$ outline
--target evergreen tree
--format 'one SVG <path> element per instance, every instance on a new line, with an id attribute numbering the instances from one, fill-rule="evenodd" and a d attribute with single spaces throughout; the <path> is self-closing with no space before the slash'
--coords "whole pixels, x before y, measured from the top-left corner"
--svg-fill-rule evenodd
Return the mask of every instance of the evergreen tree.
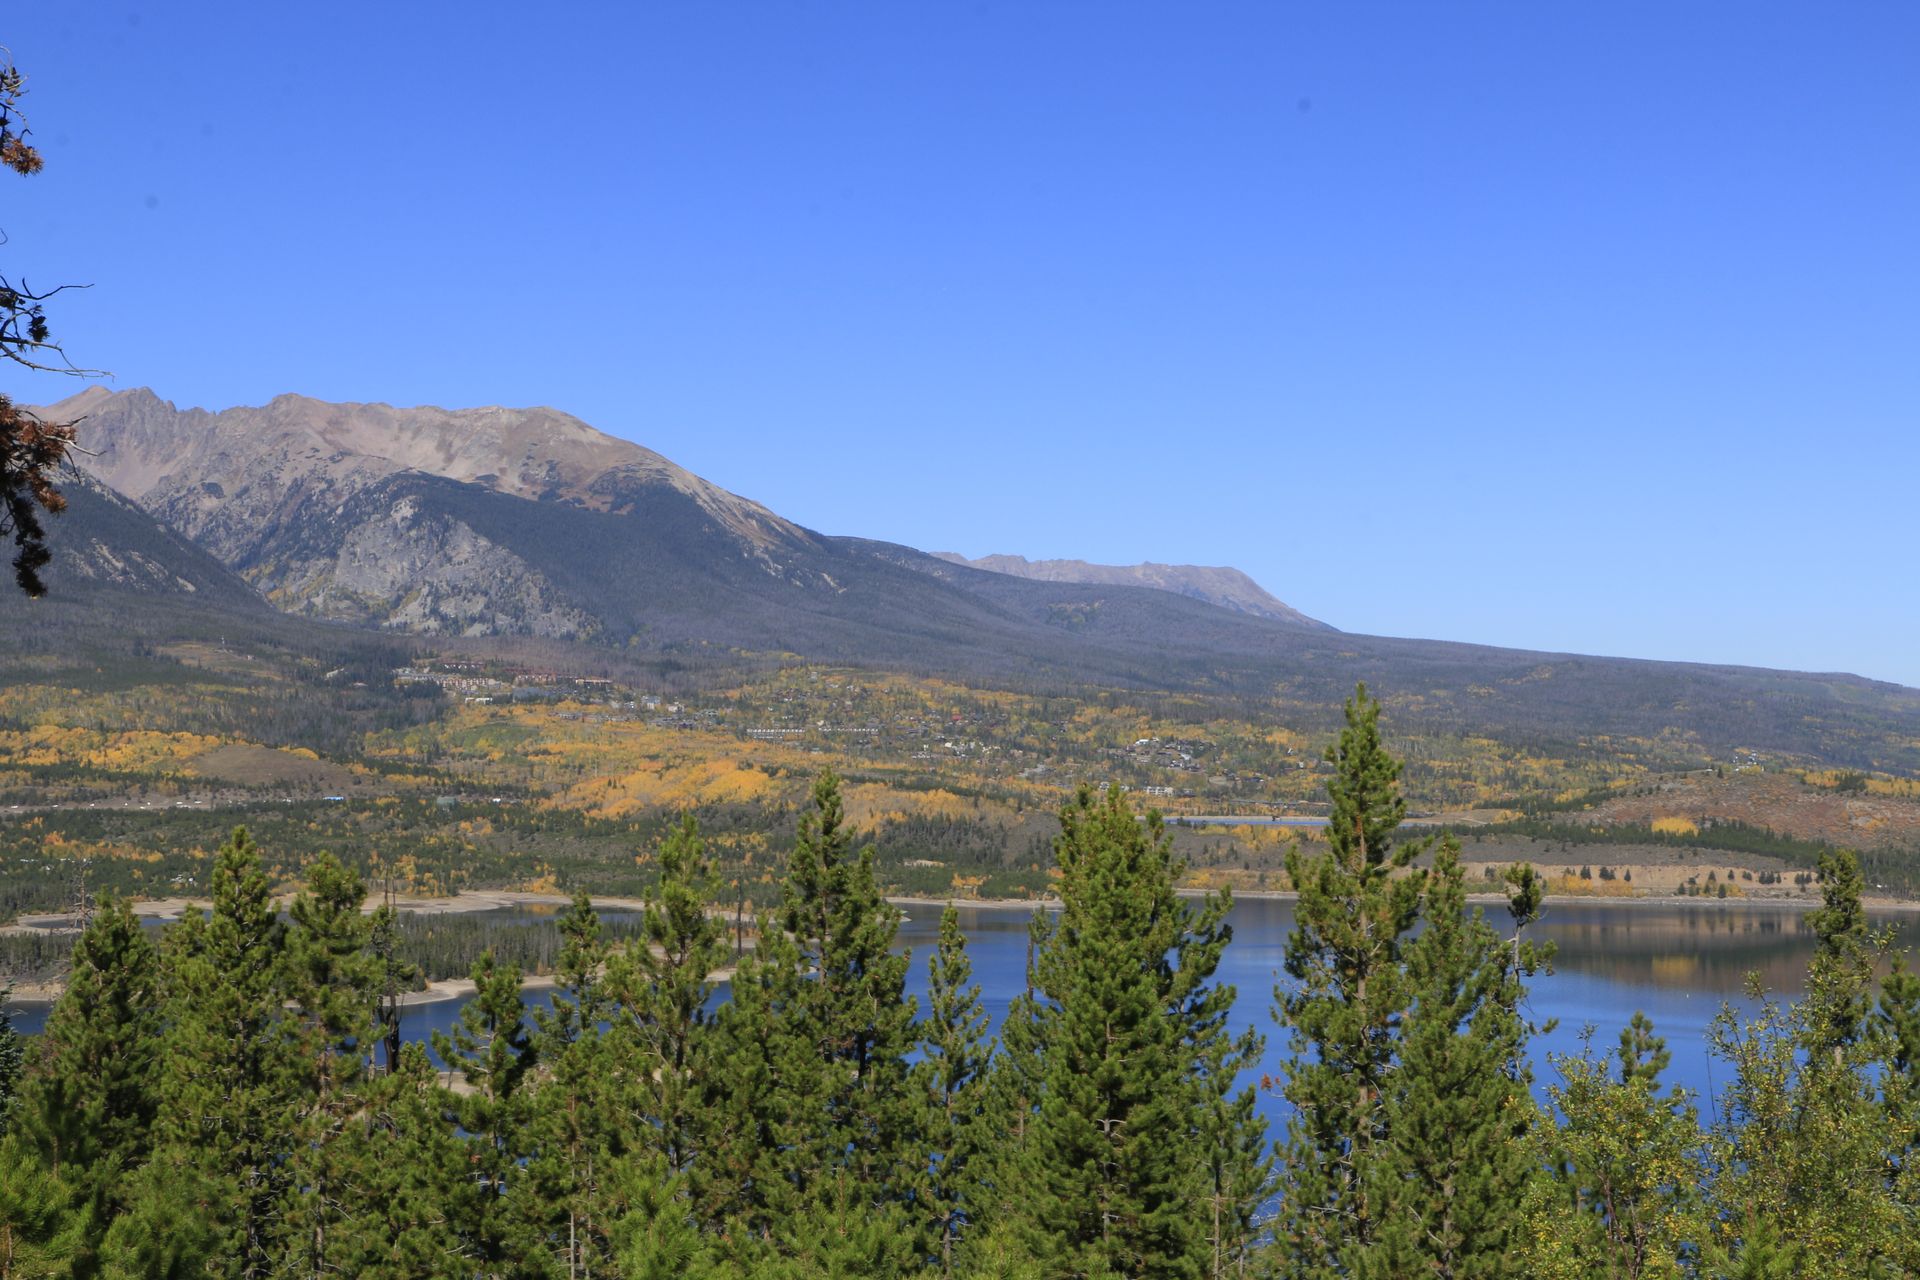
<path id="1" fill-rule="evenodd" d="M 1282 1067 L 1282 1093 L 1293 1109 L 1285 1145 L 1281 1216 L 1276 1225 L 1286 1274 L 1305 1278 L 1347 1274 L 1378 1242 L 1383 1211 L 1377 1160 L 1387 1134 L 1387 1106 L 1402 1036 L 1401 1020 L 1412 999 L 1402 951 L 1420 908 L 1424 877 L 1411 866 L 1427 842 L 1394 843 L 1405 805 L 1398 792 L 1399 763 L 1384 750 L 1379 733 L 1379 706 L 1361 686 L 1345 706 L 1346 725 L 1327 756 L 1335 771 L 1327 786 L 1332 804 L 1324 853 L 1308 854 L 1297 843 L 1286 855 L 1287 872 L 1299 898 L 1284 967 L 1294 986 L 1276 988 L 1276 1018 L 1291 1031 L 1291 1059 Z"/>
<path id="2" fill-rule="evenodd" d="M 1818 941 L 1810 972 L 1808 1032 L 1814 1037 L 1808 1049 L 1836 1058 L 1862 1035 L 1872 1006 L 1873 956 L 1877 943 L 1870 933 L 1863 903 L 1865 884 L 1855 852 L 1844 849 L 1823 851 L 1818 862 L 1822 887 L 1822 906 L 1809 913 L 1808 922 Z"/>
<path id="3" fill-rule="evenodd" d="M 537 1047 L 524 1022 L 520 972 L 514 966 L 497 963 L 490 951 L 475 963 L 471 976 L 476 988 L 452 1034 L 434 1032 L 435 1051 L 450 1070 L 461 1072 L 465 1089 L 446 1096 L 448 1118 L 466 1133 L 467 1178 L 477 1194 L 459 1202 L 465 1213 L 452 1225 L 473 1273 L 486 1278 L 546 1275 L 539 1206 L 522 1183 L 524 1162 L 531 1154 L 529 1075 L 537 1060 Z"/>
<path id="4" fill-rule="evenodd" d="M 1877 1026 L 1889 1038 L 1892 1068 L 1908 1079 L 1910 1091 L 1920 1091 L 1920 974 L 1914 971 L 1905 953 L 1896 954 L 1887 976 L 1883 979 L 1876 1017 Z"/>
<path id="5" fill-rule="evenodd" d="M 1383 1276 L 1526 1277 L 1515 1247 L 1522 1225 L 1519 1209 L 1534 1166 L 1527 1137 L 1535 1116 L 1524 1059 L 1527 1028 L 1519 1012 L 1522 973 L 1509 966 L 1509 947 L 1476 908 L 1469 913 L 1458 845 L 1450 835 L 1441 845 L 1428 878 L 1424 930 L 1404 950 L 1412 1002 L 1403 1022 L 1403 1045 L 1384 1108 L 1384 1136 L 1370 1198 L 1380 1209 L 1378 1246 L 1360 1259 L 1360 1273 Z M 1517 916 L 1538 910 L 1536 900 L 1515 907 Z"/>
<path id="6" fill-rule="evenodd" d="M 72 1242 L 64 1255 L 73 1275 L 86 1277 L 96 1270 L 95 1254 L 111 1220 L 125 1207 L 124 1187 L 128 1176 L 148 1160 L 159 1097 L 160 979 L 158 954 L 125 900 L 104 897 L 74 947 L 65 991 L 52 1010 L 39 1043 L 36 1070 L 23 1081 L 12 1117 L 12 1150 L 3 1157 L 19 1169 L 23 1195 L 42 1206 L 42 1229 L 52 1228 Z M 60 1206 L 57 1224 L 43 1215 L 55 1186 L 73 1198 Z M 35 1164 L 43 1176 L 30 1175 L 24 1164 Z M 30 1181 L 38 1191 L 23 1190 Z"/>
<path id="7" fill-rule="evenodd" d="M 612 1258 L 612 1230 L 617 1210 L 606 1194 L 611 1165 L 623 1154 L 630 1117 L 626 1113 L 629 1080 L 611 1036 L 602 1027 L 614 1010 L 602 973 L 609 959 L 598 915 L 584 891 L 576 893 L 559 923 L 564 942 L 558 966 L 561 993 L 549 1009 L 536 1010 L 538 1053 L 546 1076 L 532 1096 L 533 1156 L 525 1167 L 524 1192 L 539 1208 L 560 1273 L 572 1277 L 608 1273 Z"/>
<path id="8" fill-rule="evenodd" d="M 611 1200 L 621 1208 L 612 1228 L 611 1244 L 621 1280 L 700 1280 L 704 1277 L 739 1274 L 734 1270 L 722 1271 L 716 1261 L 711 1240 L 704 1235 L 690 1211 L 692 1197 L 685 1176 L 667 1171 L 665 1157 L 656 1150 L 642 1149 L 616 1164 L 609 1178 Z"/>
<path id="9" fill-rule="evenodd" d="M 913 1226 L 899 1209 L 919 1181 L 928 1157 L 918 1142 L 907 1058 L 917 1038 L 914 1003 L 903 994 L 907 957 L 890 954 L 900 915 L 878 895 L 871 847 L 852 855 L 835 776 L 827 772 L 814 784 L 812 809 L 802 818 L 777 917 L 762 920 L 756 949 L 742 961 L 714 1029 L 698 1114 L 693 1184 L 699 1218 L 719 1230 L 731 1258 L 745 1265 L 759 1246 L 771 1245 L 791 1261 L 808 1224 L 831 1231 L 831 1221 L 857 1222 L 863 1235 L 878 1231 L 903 1235 L 911 1250 Z"/>
<path id="10" fill-rule="evenodd" d="M 1053 920 L 1047 912 L 1037 909 L 1028 920 L 1024 988 L 1013 998 L 990 1053 L 984 1091 L 985 1128 L 990 1139 L 975 1159 L 978 1175 L 968 1190 L 969 1216 L 990 1227 L 992 1263 L 981 1250 L 990 1247 L 974 1229 L 963 1240 L 962 1258 L 967 1272 L 1004 1270 L 1013 1266 L 1014 1251 L 1021 1250 L 1012 1224 L 1028 1197 L 1021 1173 L 1027 1143 L 1043 1089 L 1044 1065 L 1041 999 L 1037 984 L 1038 959 L 1052 935 Z"/>
<path id="11" fill-rule="evenodd" d="M 1041 1092 L 1018 1171 L 1024 1200 L 1019 1212 L 1027 1249 L 1053 1274 L 1196 1278 L 1207 1270 L 1212 1255 L 1206 1229 L 1208 1147 L 1223 1138 L 1208 1125 L 1240 1061 L 1224 1028 L 1233 989 L 1208 985 L 1230 935 L 1224 896 L 1189 914 L 1172 890 L 1180 868 L 1156 814 L 1142 824 L 1115 787 L 1099 800 L 1085 788 L 1064 808 L 1056 847 L 1063 912 L 1037 964 L 1041 1006 Z"/>
<path id="12" fill-rule="evenodd" d="M 1206 1227 L 1207 1273 L 1211 1280 L 1247 1275 L 1248 1263 L 1258 1255 L 1262 1227 L 1255 1217 L 1272 1193 L 1274 1159 L 1264 1119 L 1257 1114 L 1258 1092 L 1255 1088 L 1234 1089 L 1239 1071 L 1257 1061 L 1265 1043 L 1250 1028 L 1237 1039 L 1218 1035 L 1204 1051 L 1196 1080 L 1202 1096 L 1196 1113 L 1202 1168 L 1201 1215 Z"/>
<path id="13" fill-rule="evenodd" d="M 87 1246 L 87 1235 L 91 1222 L 84 1212 L 84 1196 L 60 1178 L 15 1134 L 0 1139 L 0 1280 L 26 1280 L 71 1275 L 74 1260 Z"/>
<path id="14" fill-rule="evenodd" d="M 345 1208 L 341 1221 L 329 1234 L 318 1274 L 349 1276 L 362 1280 L 471 1280 L 478 1266 L 460 1229 L 482 1217 L 482 1189 L 470 1175 L 466 1146 L 444 1119 L 453 1102 L 440 1085 L 423 1046 L 407 1043 L 390 1069 L 368 1083 L 365 1110 L 339 1134 L 340 1166 L 349 1173 L 340 1191 Z"/>
<path id="15" fill-rule="evenodd" d="M 205 919 L 193 913 L 169 931 L 166 1018 L 155 1154 L 143 1170 L 133 1206 L 107 1237 L 112 1266 L 196 1266 L 195 1238 L 211 1242 L 222 1274 L 249 1279 L 271 1274 L 286 1242 L 285 1201 L 292 1188 L 291 1161 L 304 1072 L 290 1018 L 286 928 L 279 919 L 258 849 L 242 827 L 216 853 L 211 879 L 213 908 Z M 166 1239 L 169 1219 L 188 1213 L 207 1232 Z"/>
<path id="16" fill-rule="evenodd" d="M 1726 1241 L 1710 1243 L 1703 1251 L 1701 1273 L 1716 1280 L 1799 1280 L 1819 1272 L 1818 1268 L 1809 1265 L 1811 1260 L 1805 1249 L 1786 1239 L 1768 1217 L 1762 1216 L 1740 1225 L 1739 1233 Z"/>
<path id="17" fill-rule="evenodd" d="M 978 1166 L 989 1137 L 986 1130 L 986 1087 L 989 1047 L 985 1034 L 986 1020 L 955 906 L 949 904 L 942 912 L 938 945 L 929 962 L 928 1014 L 923 1024 L 924 1057 L 914 1070 L 923 1102 L 922 1139 L 933 1151 L 925 1188 L 923 1212 L 930 1214 L 942 1273 L 952 1275 L 955 1248 L 967 1223 L 980 1173 Z"/>
<path id="18" fill-rule="evenodd" d="M 697 1099 L 711 1016 L 707 1008 L 714 990 L 714 977 L 731 958 L 724 922 L 711 913 L 712 871 L 695 819 L 689 814 L 672 830 L 657 852 L 661 880 L 647 903 L 641 938 L 619 956 L 610 976 L 628 1012 L 642 1089 L 639 1105 L 651 1122 L 646 1133 L 672 1173 L 685 1174 L 694 1162 Z"/>
<path id="19" fill-rule="evenodd" d="M 100 1252 L 101 1274 L 106 1280 L 200 1280 L 207 1276 L 266 1275 L 267 1269 L 241 1270 L 259 1263 L 233 1252 L 236 1241 L 245 1242 L 234 1226 L 234 1189 L 229 1175 L 212 1161 L 183 1159 L 179 1150 L 169 1147 L 157 1151 L 155 1160 L 129 1182 L 129 1203 L 107 1229 Z"/>
<path id="20" fill-rule="evenodd" d="M 0 983 L 0 1135 L 4 1135 L 10 1126 L 11 1114 L 24 1060 L 24 1050 L 21 1037 L 12 1022 L 11 1014 L 6 1006 L 12 997 L 12 983 Z"/>
<path id="21" fill-rule="evenodd" d="M 367 892 L 361 879 L 330 854 L 323 854 L 310 866 L 307 883 L 291 904 L 287 954 L 288 987 L 296 1007 L 292 1029 L 301 1071 L 296 1112 L 288 1116 L 293 1126 L 290 1165 L 292 1192 L 285 1210 L 288 1241 L 283 1267 L 307 1274 L 324 1273 L 332 1256 L 330 1235 L 346 1226 L 351 1203 L 346 1191 L 352 1176 L 340 1138 L 367 1104 L 365 1088 L 372 1062 L 380 969 L 369 948 L 369 922 L 360 912 Z"/>
<path id="22" fill-rule="evenodd" d="M 399 954 L 399 920 L 390 893 L 368 919 L 366 944 L 377 1005 L 376 1031 L 380 1040 L 381 1060 L 385 1071 L 392 1072 L 397 1068 L 402 1048 L 400 1024 L 401 994 L 414 989 L 423 976 L 419 967 Z"/>
<path id="23" fill-rule="evenodd" d="M 771 917 L 759 920 L 756 947 L 743 956 L 730 984 L 730 999 L 718 1010 L 712 1029 L 714 1050 L 698 1080 L 700 1092 L 692 1113 L 693 1141 L 698 1154 L 689 1174 L 697 1219 L 735 1252 L 768 1238 L 776 1221 L 793 1213 L 800 1172 L 791 1170 L 794 1148 L 805 1149 L 800 1133 L 817 1106 L 819 1063 L 791 1031 L 797 1016 L 791 1007 L 800 997 L 799 949 Z"/>
<path id="24" fill-rule="evenodd" d="M 816 1169 L 846 1183 L 846 1202 L 876 1206 L 898 1193 L 921 1163 L 908 1078 L 908 1056 L 917 1040 L 916 1003 L 903 992 L 910 957 L 891 953 L 901 914 L 879 895 L 871 845 L 852 853 L 836 776 L 829 769 L 814 782 L 811 810 L 802 818 L 783 893 L 782 924 L 800 951 L 800 998 L 789 1004 L 804 1052 L 813 1053 L 822 1066 L 816 1128 L 811 1137 Z"/>

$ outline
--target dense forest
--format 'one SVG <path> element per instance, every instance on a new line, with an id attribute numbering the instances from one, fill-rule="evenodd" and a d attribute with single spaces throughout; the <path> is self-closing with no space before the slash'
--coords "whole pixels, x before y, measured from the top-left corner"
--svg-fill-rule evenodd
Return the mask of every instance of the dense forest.
<path id="1" fill-rule="evenodd" d="M 252 836 L 237 830 L 215 855 L 211 909 L 150 938 L 122 899 L 107 896 L 74 946 L 69 984 L 38 1038 L 0 1033 L 0 1276 L 704 1277 L 1884 1277 L 1920 1272 L 1920 980 L 1866 928 L 1858 864 L 1846 853 L 1823 854 L 1817 952 L 1802 1003 L 1719 1017 L 1712 1037 L 1728 1081 L 1703 1122 L 1698 1100 L 1661 1084 L 1667 1056 L 1655 1027 L 1638 1018 L 1616 1047 L 1556 1059 L 1542 1100 L 1528 1054 L 1527 984 L 1553 957 L 1528 941 L 1543 883 L 1524 865 L 1507 875 L 1509 930 L 1469 908 L 1458 846 L 1439 832 L 1407 839 L 1397 762 L 1381 744 L 1378 706 L 1361 690 L 1328 757 L 1328 837 L 1287 853 L 1300 900 L 1273 1009 L 1285 1055 L 1225 1024 L 1232 991 L 1214 979 L 1229 933 L 1226 898 L 1176 898 L 1179 863 L 1157 818 L 1141 822 L 1119 792 L 1082 789 L 1063 806 L 1052 850 L 1061 912 L 1033 919 L 1026 986 L 991 1042 L 956 914 L 943 916 L 925 1008 L 904 996 L 908 961 L 891 950 L 900 916 L 880 895 L 872 849 L 853 849 L 838 777 L 821 774 L 797 823 L 778 896 L 718 1004 L 715 975 L 736 959 L 700 826 L 690 817 L 658 835 L 650 902 L 637 929 L 608 934 L 583 893 L 560 919 L 559 1000 L 529 1011 L 515 961 L 489 951 L 471 965 L 478 994 L 435 1048 L 447 1071 L 394 1031 L 392 995 L 418 980 L 390 911 L 362 912 L 368 886 L 341 860 L 321 854 L 284 914 Z M 1284 1133 L 1266 1133 L 1255 1089 L 1275 1090 L 1288 1104 Z"/>

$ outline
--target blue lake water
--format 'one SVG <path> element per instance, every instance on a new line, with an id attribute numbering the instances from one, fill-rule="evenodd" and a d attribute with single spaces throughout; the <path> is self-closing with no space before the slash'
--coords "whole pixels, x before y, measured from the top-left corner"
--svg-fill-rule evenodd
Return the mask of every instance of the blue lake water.
<path id="1" fill-rule="evenodd" d="M 1597 1050 L 1610 1050 L 1634 1011 L 1645 1011 L 1674 1054 L 1669 1080 L 1699 1093 L 1702 1111 L 1728 1073 L 1707 1054 L 1708 1026 L 1725 1003 L 1744 1010 L 1746 975 L 1757 972 L 1767 989 L 1788 1000 L 1800 995 L 1814 942 L 1803 912 L 1787 905 L 1713 902 L 1696 905 L 1553 903 L 1534 936 L 1559 944 L 1554 973 L 1533 981 L 1528 1012 L 1535 1023 L 1557 1020 L 1558 1026 L 1534 1042 L 1535 1075 L 1542 1085 L 1556 1079 L 1548 1055 L 1578 1052 L 1582 1028 L 1593 1025 Z M 1233 1028 L 1251 1026 L 1268 1037 L 1264 1069 L 1274 1072 L 1286 1053 L 1286 1040 L 1271 1018 L 1275 982 L 1281 979 L 1286 941 L 1293 924 L 1293 903 L 1278 899 L 1239 900 L 1230 919 L 1235 932 L 1217 978 L 1236 987 Z M 1028 908 L 962 907 L 960 917 L 985 1008 L 996 1027 L 1024 985 Z M 924 998 L 928 958 L 937 938 L 939 910 L 930 906 L 909 907 L 899 942 L 913 953 L 908 990 Z M 409 1040 L 430 1041 L 432 1030 L 451 1030 L 464 1003 L 456 1000 L 409 1007 L 403 1014 L 403 1032 Z M 1920 943 L 1920 914 L 1874 915 L 1875 926 L 1891 926 L 1903 948 Z M 24 1006 L 15 1011 L 16 1025 L 31 1033 L 44 1021 L 44 1007 Z M 514 908 L 487 913 L 502 924 L 521 922 L 551 913 Z M 1276 1134 L 1281 1107 L 1276 1097 L 1262 1103 Z M 529 1003 L 546 1000 L 545 993 L 529 993 Z"/>
<path id="2" fill-rule="evenodd" d="M 1788 906 L 1716 902 L 1699 904 L 1553 904 L 1532 937 L 1559 945 L 1554 972 L 1532 981 L 1527 1012 L 1535 1024 L 1558 1023 L 1533 1042 L 1536 1081 L 1542 1086 L 1558 1079 L 1549 1055 L 1579 1053 L 1583 1029 L 1592 1025 L 1596 1050 L 1610 1051 L 1635 1011 L 1645 1012 L 1668 1042 L 1674 1058 L 1667 1079 L 1699 1093 L 1702 1113 L 1728 1072 L 1707 1053 L 1709 1025 L 1725 1004 L 1747 1010 L 1746 975 L 1757 972 L 1768 990 L 1788 1000 L 1799 997 L 1815 943 L 1802 911 Z M 1217 979 L 1236 988 L 1233 1029 L 1252 1027 L 1268 1039 L 1262 1069 L 1275 1073 L 1287 1054 L 1287 1039 L 1272 1017 L 1274 986 L 1282 980 L 1286 942 L 1294 924 L 1292 901 L 1243 898 L 1230 916 L 1235 936 L 1225 953 Z M 959 913 L 984 1003 L 996 1025 L 1024 984 L 1027 910 L 965 907 Z M 926 959 L 938 936 L 938 909 L 912 907 L 901 940 L 914 951 L 910 989 L 923 996 L 927 985 Z M 1899 946 L 1920 944 L 1920 916 L 1892 914 L 1872 917 L 1876 926 L 1894 927 Z M 1261 1103 L 1276 1137 L 1284 1106 L 1271 1096 Z"/>

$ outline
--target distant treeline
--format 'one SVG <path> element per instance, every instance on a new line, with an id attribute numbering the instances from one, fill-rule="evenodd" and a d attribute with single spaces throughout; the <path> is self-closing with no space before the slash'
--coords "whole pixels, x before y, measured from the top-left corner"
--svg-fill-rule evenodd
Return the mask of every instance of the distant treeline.
<path id="1" fill-rule="evenodd" d="M 1457 835 L 1515 836 L 1543 842 L 1576 845 L 1646 845 L 1753 854 L 1778 858 L 1794 865 L 1813 867 L 1821 856 L 1834 850 L 1831 844 L 1783 835 L 1768 828 L 1735 821 L 1715 820 L 1694 832 L 1659 831 L 1645 825 L 1624 823 L 1599 826 L 1539 818 L 1523 818 L 1507 822 L 1452 829 Z"/>
<path id="2" fill-rule="evenodd" d="M 0 934 L 0 984 L 10 981 L 31 982 L 54 978 L 65 972 L 70 962 L 74 941 L 74 935 L 47 931 L 29 930 L 13 933 Z"/>
<path id="3" fill-rule="evenodd" d="M 491 954 L 500 964 L 508 964 L 525 974 L 552 974 L 567 944 L 558 917 L 531 921 L 495 922 L 487 912 L 440 914 L 400 912 L 395 919 L 395 950 L 402 960 L 418 969 L 421 983 L 467 976 L 482 957 Z M 602 920 L 601 935 L 610 945 L 623 946 L 643 936 L 642 926 L 638 920 Z"/>

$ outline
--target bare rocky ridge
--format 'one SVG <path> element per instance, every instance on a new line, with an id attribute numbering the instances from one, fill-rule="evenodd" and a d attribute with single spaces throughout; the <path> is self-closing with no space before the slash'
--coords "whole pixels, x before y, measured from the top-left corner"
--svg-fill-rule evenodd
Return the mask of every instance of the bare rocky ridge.
<path id="1" fill-rule="evenodd" d="M 289 393 L 262 407 L 181 410 L 144 387 L 114 394 L 95 386 L 45 411 L 57 420 L 86 417 L 91 471 L 116 490 L 149 507 L 168 504 L 187 520 L 216 510 L 226 502 L 222 490 L 265 482 L 316 482 L 333 491 L 351 491 L 366 480 L 415 470 L 529 499 L 567 502 L 595 510 L 620 511 L 635 485 L 665 485 L 691 497 L 720 524 L 747 543 L 766 546 L 806 536 L 803 530 L 757 504 L 727 492 L 644 447 L 604 434 L 573 417 L 550 408 L 397 408 L 384 404 L 328 403 Z"/>
<path id="2" fill-rule="evenodd" d="M 589 610 L 565 599 L 539 567 L 429 503 L 397 493 L 396 480 L 432 475 L 512 498 L 618 515 L 631 513 L 653 492 L 665 490 L 688 499 L 738 554 L 772 576 L 786 574 L 792 550 L 813 545 L 815 536 L 756 504 L 716 487 L 648 449 L 606 435 L 557 410 L 398 408 L 382 404 L 332 404 L 288 394 L 260 407 L 180 410 L 145 388 L 115 393 L 95 387 L 45 410 L 51 418 L 84 418 L 89 472 L 216 555 L 287 612 L 422 631 L 588 638 L 597 630 Z"/>
<path id="3" fill-rule="evenodd" d="M 1169 591 L 1234 611 L 1307 627 L 1332 630 L 1329 625 L 1308 617 L 1270 594 L 1245 573 L 1235 568 L 1149 563 L 1127 566 L 1095 564 L 1080 560 L 1030 560 L 1023 556 L 998 554 L 971 559 L 954 552 L 933 552 L 939 559 L 980 569 L 1038 581 L 1140 586 Z"/>

